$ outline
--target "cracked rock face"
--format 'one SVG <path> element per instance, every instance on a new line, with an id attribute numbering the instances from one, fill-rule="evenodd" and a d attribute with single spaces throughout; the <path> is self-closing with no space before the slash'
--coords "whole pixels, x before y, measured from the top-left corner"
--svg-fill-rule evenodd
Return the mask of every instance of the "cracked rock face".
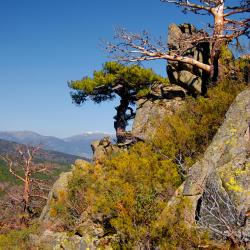
<path id="1" fill-rule="evenodd" d="M 196 37 L 203 36 L 204 32 L 196 29 L 193 25 L 189 24 L 180 24 L 182 25 L 171 24 L 168 28 L 168 47 L 170 51 L 181 51 L 181 54 L 192 58 L 203 63 L 208 64 L 209 62 L 209 53 L 210 55 L 209 43 L 201 43 L 195 46 L 191 42 L 191 37 Z M 168 62 L 167 71 L 169 79 L 172 84 L 176 84 L 184 88 L 192 93 L 203 93 L 205 85 L 205 79 L 208 79 L 209 77 L 206 72 L 204 72 L 196 67 L 179 62 Z"/>
<path id="2" fill-rule="evenodd" d="M 101 140 L 92 142 L 91 146 L 93 153 L 93 162 L 97 164 L 100 164 L 108 158 L 111 154 L 119 152 L 120 150 L 118 146 L 114 144 L 113 145 L 110 137 L 105 137 Z"/>
<path id="3" fill-rule="evenodd" d="M 187 179 L 184 184 L 183 195 L 188 197 L 193 204 L 193 211 L 191 211 L 191 215 L 192 220 L 198 220 L 208 227 L 215 233 L 216 229 L 222 232 L 221 237 L 226 237 L 234 227 L 235 238 L 242 238 L 246 242 L 250 241 L 250 219 L 247 214 L 250 210 L 250 90 L 249 88 L 239 94 L 227 112 L 224 123 L 220 128 L 201 160 L 194 164 L 190 171 Z"/>
<path id="4" fill-rule="evenodd" d="M 158 121 L 161 121 L 166 114 L 171 115 L 180 109 L 184 103 L 184 99 L 186 95 L 186 91 L 182 87 L 174 85 L 169 85 L 171 86 L 159 87 L 156 91 L 155 89 L 154 97 L 145 99 L 140 99 L 136 104 L 137 106 L 136 111 L 136 115 L 133 123 L 132 130 L 132 135 L 140 139 L 145 140 L 150 140 L 154 135 L 157 129 L 157 125 L 159 125 Z"/>

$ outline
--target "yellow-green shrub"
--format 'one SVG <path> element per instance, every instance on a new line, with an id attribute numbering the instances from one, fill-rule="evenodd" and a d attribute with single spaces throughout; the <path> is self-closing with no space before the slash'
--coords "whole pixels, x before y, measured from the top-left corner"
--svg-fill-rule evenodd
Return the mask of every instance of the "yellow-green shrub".
<path id="1" fill-rule="evenodd" d="M 205 241 L 206 237 L 196 230 L 191 229 L 185 224 L 182 214 L 183 210 L 188 209 L 185 202 L 176 207 L 175 214 L 172 210 L 165 214 L 164 225 L 156 226 L 160 215 L 177 187 L 181 184 L 183 180 L 180 174 L 179 166 L 176 162 L 176 156 L 181 153 L 185 160 L 184 164 L 189 167 L 203 152 L 223 121 L 225 114 L 236 95 L 246 86 L 236 81 L 225 81 L 208 90 L 208 97 L 187 98 L 186 103 L 182 109 L 174 115 L 165 117 L 156 134 L 152 143 L 138 143 L 127 151 L 115 155 L 101 165 L 88 165 L 83 168 L 76 166 L 69 184 L 69 215 L 80 217 L 83 212 L 87 212 L 89 218 L 99 219 L 98 223 L 103 223 L 105 234 L 116 233 L 120 239 L 114 247 L 118 249 L 131 249 L 135 247 L 146 247 L 162 246 L 162 249 L 177 249 L 174 247 L 182 247 L 182 249 L 192 249 L 191 246 L 197 246 Z M 101 220 L 99 215 L 103 215 Z"/>
<path id="2" fill-rule="evenodd" d="M 209 242 L 209 236 L 207 232 L 199 230 L 194 225 L 188 224 L 186 218 L 191 208 L 190 202 L 184 197 L 178 197 L 172 206 L 165 208 L 163 212 L 159 218 L 154 225 L 153 234 L 153 238 L 157 243 L 157 245 L 160 249 L 165 250 L 165 249 L 172 250 L 181 249 L 186 250 L 199 249 L 203 246 L 207 246 Z"/>
<path id="3" fill-rule="evenodd" d="M 94 166 L 84 170 L 75 169 L 72 180 L 69 186 L 71 197 L 71 202 L 73 202 L 81 196 L 84 196 L 85 202 L 82 203 L 82 210 L 88 211 L 93 214 L 102 214 L 103 218 L 110 218 L 110 225 L 120 236 L 122 245 L 126 245 L 127 249 L 139 243 L 144 244 L 149 240 L 153 224 L 175 190 L 181 183 L 181 178 L 178 172 L 177 166 L 171 161 L 163 158 L 154 151 L 151 146 L 144 143 L 138 143 L 127 152 L 121 153 L 106 161 L 104 166 L 95 168 Z M 110 228 L 105 229 L 110 230 Z"/>
<path id="4" fill-rule="evenodd" d="M 197 98 L 187 98 L 185 104 L 180 111 L 170 116 L 166 116 L 161 123 L 153 141 L 154 145 L 162 154 L 171 159 L 175 159 L 176 156 L 181 153 L 184 157 L 186 165 L 190 167 L 194 162 L 204 151 L 211 141 L 217 130 L 222 123 L 226 112 L 233 101 L 237 94 L 245 88 L 246 84 L 238 81 L 230 80 L 224 80 L 224 81 L 209 89 L 206 97 L 201 96 Z"/>
<path id="5" fill-rule="evenodd" d="M 39 227 L 35 224 L 28 228 L 24 228 L 19 230 L 12 230 L 5 234 L 0 234 L 0 250 L 24 250 L 31 249 L 30 247 L 30 243 L 29 238 L 30 234 L 35 233 L 37 232 L 38 228 Z"/>

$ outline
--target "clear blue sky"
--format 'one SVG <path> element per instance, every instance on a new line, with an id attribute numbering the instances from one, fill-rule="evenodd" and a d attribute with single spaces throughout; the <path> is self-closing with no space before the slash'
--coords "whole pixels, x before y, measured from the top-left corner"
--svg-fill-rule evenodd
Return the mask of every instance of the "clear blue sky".
<path id="1" fill-rule="evenodd" d="M 93 70 L 101 68 L 101 66 L 107 59 L 100 46 L 100 39 L 112 40 L 113 31 L 116 26 L 124 27 L 132 31 L 140 31 L 146 29 L 156 36 L 161 35 L 165 39 L 168 25 L 173 22 L 181 23 L 186 22 L 191 22 L 200 26 L 204 23 L 202 16 L 184 15 L 172 5 L 162 3 L 158 0 L 105 0 L 1 0 L 0 5 L 0 113 L 1 117 L 0 130 L 30 130 L 47 135 L 64 137 L 88 131 L 100 131 L 113 132 L 113 120 L 115 103 L 105 103 L 98 105 L 87 103 L 79 108 L 72 104 L 66 81 L 79 79 L 86 75 L 92 74 Z M 150 63 L 156 72 L 165 75 L 165 63 Z"/>

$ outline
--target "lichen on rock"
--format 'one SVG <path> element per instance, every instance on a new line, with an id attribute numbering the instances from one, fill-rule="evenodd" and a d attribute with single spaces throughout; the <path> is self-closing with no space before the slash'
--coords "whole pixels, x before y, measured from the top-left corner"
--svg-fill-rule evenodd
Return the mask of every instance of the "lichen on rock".
<path id="1" fill-rule="evenodd" d="M 174 113 L 180 109 L 184 103 L 184 99 L 186 95 L 186 90 L 179 86 L 175 85 L 168 86 L 163 87 L 159 86 L 159 88 L 153 92 L 153 97 L 151 98 L 141 99 L 137 101 L 136 106 L 137 106 L 136 111 L 136 115 L 133 123 L 132 130 L 132 135 L 137 138 L 144 140 L 148 140 L 152 139 L 156 132 L 160 121 L 164 118 L 167 114 L 170 115 Z"/>
<path id="2" fill-rule="evenodd" d="M 250 242 L 250 236 L 249 217 L 246 216 L 246 212 L 250 210 L 250 139 L 249 135 L 250 117 L 250 90 L 249 88 L 239 94 L 229 109 L 226 115 L 225 120 L 208 148 L 204 154 L 203 158 L 194 164 L 190 171 L 187 179 L 184 184 L 182 195 L 188 198 L 193 205 L 188 218 L 190 222 L 200 221 L 206 224 L 208 229 L 212 229 L 213 233 L 218 230 L 217 236 L 224 237 L 232 233 L 228 228 L 234 228 L 234 236 L 238 241 Z M 217 212 L 210 211 L 216 208 Z M 220 217 L 223 217 L 224 223 Z"/>

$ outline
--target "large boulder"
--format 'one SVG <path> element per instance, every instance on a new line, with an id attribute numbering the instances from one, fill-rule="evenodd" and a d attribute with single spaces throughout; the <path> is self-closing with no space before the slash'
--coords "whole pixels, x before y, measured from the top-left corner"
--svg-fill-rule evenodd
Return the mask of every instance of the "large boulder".
<path id="1" fill-rule="evenodd" d="M 102 249 L 112 249 L 111 244 L 110 243 L 117 240 L 115 235 L 108 236 L 104 235 L 104 227 L 99 223 L 102 219 L 101 215 L 94 217 L 90 217 L 87 211 L 84 211 L 78 219 L 76 225 L 70 226 L 66 215 L 61 210 L 66 207 L 71 205 L 68 199 L 69 190 L 68 185 L 72 177 L 75 170 L 79 168 L 83 170 L 88 167 L 89 163 L 80 159 L 75 161 L 71 171 L 61 174 L 58 180 L 54 184 L 49 194 L 47 203 L 43 210 L 39 219 L 41 228 L 40 233 L 30 235 L 30 243 L 34 249 L 49 249 L 47 250 L 62 249 L 72 250 L 79 249 L 99 249 L 99 246 L 102 246 Z M 65 213 L 69 213 L 70 210 L 66 210 Z"/>
<path id="2" fill-rule="evenodd" d="M 240 241 L 249 244 L 250 240 L 250 145 L 250 88 L 239 94 L 230 108 L 227 113 L 223 124 L 218 131 L 212 142 L 204 154 L 203 158 L 194 164 L 190 170 L 186 180 L 169 204 L 171 206 L 175 203 L 178 197 L 182 196 L 186 197 L 192 205 L 187 217 L 187 220 L 192 223 L 197 222 L 206 228 L 212 231 L 215 236 L 221 238 L 229 238 L 236 243 Z"/>
<path id="3" fill-rule="evenodd" d="M 208 64 L 210 51 L 208 42 L 199 43 L 196 45 L 192 44 L 192 39 L 198 38 L 204 36 L 204 31 L 196 29 L 193 25 L 189 24 L 180 24 L 182 25 L 170 24 L 168 30 L 168 42 L 167 44 L 170 52 L 175 53 L 177 51 L 182 55 L 190 57 L 203 63 Z M 180 62 L 174 62 L 168 61 L 167 71 L 170 83 L 179 85 L 191 92 L 191 93 L 196 94 L 202 93 L 206 91 L 206 82 L 209 77 L 208 73 L 200 69 L 195 66 L 190 65 Z"/>
<path id="4" fill-rule="evenodd" d="M 62 173 L 60 175 L 56 182 L 54 184 L 50 192 L 49 193 L 47 202 L 44 208 L 43 209 L 39 219 L 41 223 L 47 226 L 49 226 L 53 225 L 54 227 L 59 226 L 62 222 L 63 224 L 62 219 L 59 214 L 57 214 L 54 208 L 54 205 L 58 203 L 62 203 L 67 199 L 68 191 L 68 185 L 69 181 L 72 176 L 72 173 L 73 169 L 71 171 Z M 81 159 L 75 161 L 75 163 L 73 167 L 77 166 L 81 166 L 83 168 L 88 164 L 89 164 L 86 160 L 79 160 Z"/>
<path id="5" fill-rule="evenodd" d="M 167 113 L 169 116 L 181 108 L 184 103 L 184 99 L 186 95 L 186 91 L 182 87 L 175 85 L 170 85 L 168 86 L 158 86 L 158 88 L 154 90 L 152 98 L 141 99 L 137 101 L 136 106 L 137 106 L 136 111 L 136 115 L 133 123 L 132 130 L 132 135 L 137 138 L 144 140 L 150 140 L 154 135 L 157 130 L 159 123 Z"/>

